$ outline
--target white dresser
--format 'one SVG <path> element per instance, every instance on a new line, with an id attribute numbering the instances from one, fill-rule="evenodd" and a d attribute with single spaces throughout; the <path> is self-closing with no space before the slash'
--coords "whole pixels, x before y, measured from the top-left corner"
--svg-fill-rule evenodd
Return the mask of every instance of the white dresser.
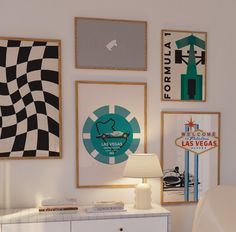
<path id="1" fill-rule="evenodd" d="M 170 232 L 170 213 L 165 209 L 157 205 L 153 205 L 153 208 L 149 210 L 136 210 L 130 205 L 126 205 L 127 212 L 86 213 L 83 206 L 78 211 L 58 212 L 40 212 L 36 209 L 3 210 L 0 210 L 0 232 Z"/>

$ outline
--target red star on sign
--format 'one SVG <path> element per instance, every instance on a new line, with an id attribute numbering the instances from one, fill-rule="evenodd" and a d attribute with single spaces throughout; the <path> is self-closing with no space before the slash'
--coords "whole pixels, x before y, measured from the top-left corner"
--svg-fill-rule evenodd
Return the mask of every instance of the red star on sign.
<path id="1" fill-rule="evenodd" d="M 190 121 L 187 121 L 187 124 L 184 124 L 187 126 L 191 129 L 195 127 L 196 123 L 195 125 L 194 121 L 192 121 L 192 117 L 191 116 Z"/>

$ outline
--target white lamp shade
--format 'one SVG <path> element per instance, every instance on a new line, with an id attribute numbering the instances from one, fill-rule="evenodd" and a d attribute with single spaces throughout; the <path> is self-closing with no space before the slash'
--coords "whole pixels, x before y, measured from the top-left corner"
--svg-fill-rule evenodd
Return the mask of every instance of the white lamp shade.
<path id="1" fill-rule="evenodd" d="M 162 177 L 163 175 L 159 160 L 156 154 L 132 154 L 134 155 L 130 155 L 126 163 L 126 164 L 123 175 L 126 177 L 137 178 L 155 178 Z"/>

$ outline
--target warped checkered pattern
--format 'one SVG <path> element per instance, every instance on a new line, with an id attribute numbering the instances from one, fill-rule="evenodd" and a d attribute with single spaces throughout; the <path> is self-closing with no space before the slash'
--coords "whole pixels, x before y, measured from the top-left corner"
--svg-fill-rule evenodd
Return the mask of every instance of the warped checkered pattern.
<path id="1" fill-rule="evenodd" d="M 58 63 L 59 57 L 58 50 L 59 46 L 58 42 L 44 41 L 4 40 L 0 40 L 0 157 L 44 157 L 59 156 L 59 102 L 59 70 Z"/>

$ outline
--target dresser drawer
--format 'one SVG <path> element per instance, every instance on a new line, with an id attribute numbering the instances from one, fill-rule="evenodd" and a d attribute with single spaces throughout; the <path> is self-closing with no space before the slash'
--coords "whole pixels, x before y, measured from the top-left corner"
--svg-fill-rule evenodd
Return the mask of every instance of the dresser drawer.
<path id="1" fill-rule="evenodd" d="M 70 232 L 70 222 L 45 222 L 41 223 L 29 223 L 11 224 L 3 224 L 2 227 L 2 232 Z"/>
<path id="2" fill-rule="evenodd" d="M 121 232 L 119 231 L 126 232 L 167 232 L 167 218 L 168 217 L 164 216 L 162 217 L 158 217 L 136 218 L 114 219 L 99 220 L 77 221 L 73 221 L 72 224 L 72 231 L 70 232 Z"/>

